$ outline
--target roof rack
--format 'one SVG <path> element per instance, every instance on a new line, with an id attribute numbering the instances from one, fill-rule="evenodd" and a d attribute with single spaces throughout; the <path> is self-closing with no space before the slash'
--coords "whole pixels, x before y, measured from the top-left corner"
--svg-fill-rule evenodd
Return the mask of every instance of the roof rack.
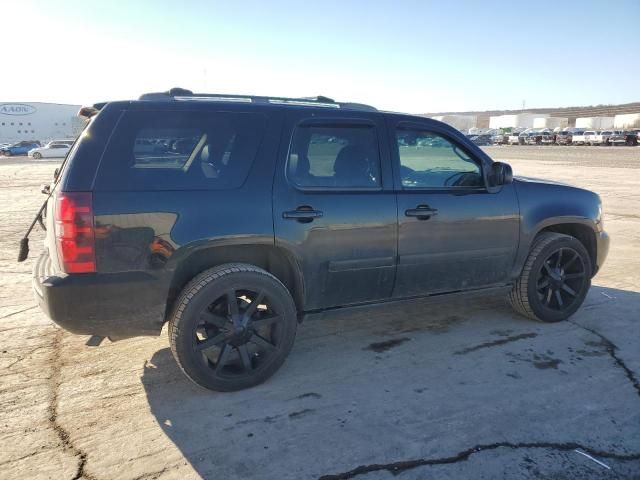
<path id="1" fill-rule="evenodd" d="M 196 101 L 250 103 L 279 105 L 302 106 L 369 111 L 378 111 L 375 107 L 366 104 L 343 102 L 338 102 L 328 97 L 323 96 L 292 98 L 282 97 L 273 97 L 227 94 L 208 94 L 194 93 L 189 90 L 177 87 L 165 92 L 147 93 L 140 96 L 138 100 L 145 101 Z"/>

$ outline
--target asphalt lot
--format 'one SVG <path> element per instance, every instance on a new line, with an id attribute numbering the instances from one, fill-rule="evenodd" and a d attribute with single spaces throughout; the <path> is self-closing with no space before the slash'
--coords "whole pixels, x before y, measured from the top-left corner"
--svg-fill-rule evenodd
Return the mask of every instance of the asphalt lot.
<path id="1" fill-rule="evenodd" d="M 18 241 L 43 198 L 38 189 L 51 175 L 58 162 L 0 158 L 0 422 L 0 479 L 181 479 L 202 478 L 229 479 L 483 479 L 514 478 L 593 479 L 640 478 L 640 178 L 640 148 L 556 147 L 516 147 L 487 147 L 494 158 L 511 163 L 516 174 L 554 179 L 596 190 L 603 197 L 606 229 L 613 238 L 610 254 L 583 307 L 566 323 L 545 325 L 516 316 L 500 296 L 436 304 L 419 301 L 399 306 L 336 313 L 301 324 L 294 349 L 283 368 L 267 383 L 247 391 L 221 394 L 201 390 L 183 377 L 171 357 L 166 336 L 134 339 L 92 347 L 85 346 L 88 337 L 73 336 L 59 329 L 38 310 L 30 290 L 31 266 L 41 247 L 41 232 L 31 237 L 31 257 L 23 264 L 15 263 Z"/>

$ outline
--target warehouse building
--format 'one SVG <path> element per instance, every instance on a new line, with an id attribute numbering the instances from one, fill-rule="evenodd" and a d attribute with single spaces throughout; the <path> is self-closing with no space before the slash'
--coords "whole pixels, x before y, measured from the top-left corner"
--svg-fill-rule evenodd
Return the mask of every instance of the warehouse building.
<path id="1" fill-rule="evenodd" d="M 640 128 L 640 113 L 632 113 L 628 114 L 619 114 L 614 117 L 614 127 L 619 129 L 636 128 Z"/>
<path id="2" fill-rule="evenodd" d="M 532 128 L 534 125 L 534 119 L 546 117 L 549 115 L 542 114 L 520 113 L 518 114 L 510 114 L 494 116 L 490 116 L 489 121 L 489 127 L 493 129 L 508 128 Z"/>
<path id="3" fill-rule="evenodd" d="M 80 132 L 84 125 L 84 121 L 76 116 L 81 105 L 73 105 L 37 102 L 0 102 L 0 143 L 10 143 L 27 140 L 37 140 L 43 143 L 55 139 L 74 139 Z"/>
<path id="4" fill-rule="evenodd" d="M 568 118 L 558 117 L 539 117 L 534 119 L 533 128 L 546 128 L 551 129 L 568 127 Z"/>
<path id="5" fill-rule="evenodd" d="M 608 129 L 613 128 L 614 124 L 614 117 L 610 116 L 599 116 L 595 117 L 581 117 L 576 119 L 576 128 L 596 129 Z"/>

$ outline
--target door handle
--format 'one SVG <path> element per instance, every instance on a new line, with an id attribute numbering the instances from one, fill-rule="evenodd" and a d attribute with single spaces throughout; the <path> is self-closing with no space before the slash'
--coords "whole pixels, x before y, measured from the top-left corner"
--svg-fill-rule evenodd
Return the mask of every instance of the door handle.
<path id="1" fill-rule="evenodd" d="M 437 215 L 438 210 L 432 208 L 427 205 L 419 205 L 413 209 L 409 209 L 405 210 L 405 216 L 410 217 L 416 217 L 420 220 L 427 220 L 432 217 Z"/>
<path id="2" fill-rule="evenodd" d="M 316 210 L 309 206 L 300 206 L 296 210 L 286 211 L 282 213 L 283 219 L 294 219 L 302 223 L 308 223 L 312 221 L 316 218 L 319 218 L 323 216 L 323 211 Z"/>

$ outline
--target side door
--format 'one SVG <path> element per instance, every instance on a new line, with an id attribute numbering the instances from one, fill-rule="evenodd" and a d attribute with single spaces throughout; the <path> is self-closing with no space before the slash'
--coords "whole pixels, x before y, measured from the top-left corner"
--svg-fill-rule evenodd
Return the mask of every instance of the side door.
<path id="1" fill-rule="evenodd" d="M 448 128 L 435 122 L 402 123 L 390 118 L 390 132 L 398 202 L 398 220 L 399 232 L 397 277 L 393 295 L 397 297 L 449 292 L 502 284 L 509 281 L 519 239 L 519 210 L 517 197 L 512 184 L 499 187 L 487 187 L 487 172 L 490 162 Z"/>
<path id="2" fill-rule="evenodd" d="M 288 112 L 279 162 L 275 175 L 273 200 L 275 244 L 294 254 L 303 274 L 305 310 L 310 310 L 361 303 L 390 298 L 394 280 L 397 250 L 397 213 L 384 120 L 380 114 L 367 112 L 327 113 L 301 109 Z"/>

